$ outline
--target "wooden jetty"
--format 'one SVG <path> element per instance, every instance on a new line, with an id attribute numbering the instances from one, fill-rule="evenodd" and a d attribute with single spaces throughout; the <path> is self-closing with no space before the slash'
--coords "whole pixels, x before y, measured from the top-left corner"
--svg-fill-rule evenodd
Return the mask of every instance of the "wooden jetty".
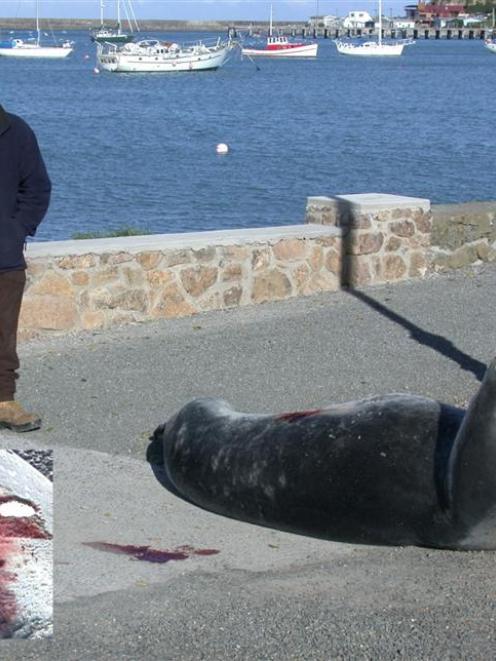
<path id="1" fill-rule="evenodd" d="M 434 40 L 441 39 L 459 39 L 457 40 L 467 39 L 471 40 L 476 39 L 482 40 L 496 37 L 496 28 L 437 28 L 425 26 L 419 26 L 415 28 L 405 29 L 397 29 L 391 28 L 383 29 L 383 38 L 392 39 L 403 39 L 412 38 L 416 40 L 423 39 L 430 39 Z M 373 37 L 376 33 L 374 29 L 357 29 L 353 30 L 341 28 L 329 29 L 314 29 L 304 28 L 298 29 L 293 26 L 286 26 L 283 30 L 287 35 L 317 38 L 334 38 Z"/>

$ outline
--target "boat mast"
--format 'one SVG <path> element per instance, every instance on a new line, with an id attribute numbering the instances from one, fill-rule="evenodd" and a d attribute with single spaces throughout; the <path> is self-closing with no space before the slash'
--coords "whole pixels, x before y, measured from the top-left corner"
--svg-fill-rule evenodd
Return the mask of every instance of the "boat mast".
<path id="1" fill-rule="evenodd" d="M 132 3 L 132 0 L 125 0 L 124 5 L 125 10 L 126 8 L 126 16 L 128 14 L 128 10 L 132 20 L 129 20 L 129 16 L 128 16 L 129 28 L 131 32 L 135 31 L 139 32 L 140 31 Z M 132 25 L 134 21 L 134 26 Z"/>
<path id="2" fill-rule="evenodd" d="M 104 26 L 104 0 L 100 0 L 100 25 L 102 29 Z"/>
<path id="3" fill-rule="evenodd" d="M 273 24 L 272 7 L 272 3 L 270 6 L 270 16 L 269 33 L 269 37 L 272 37 L 273 31 Z"/>
<path id="4" fill-rule="evenodd" d="M 379 28 L 378 41 L 379 47 L 382 46 L 382 0 L 379 0 Z"/>
<path id="5" fill-rule="evenodd" d="M 120 35 L 121 31 L 121 27 L 120 10 L 120 0 L 117 0 L 117 22 L 118 32 Z"/>
<path id="6" fill-rule="evenodd" d="M 39 18 L 39 0 L 36 0 L 36 20 L 37 40 L 37 44 L 39 47 L 40 43 L 40 37 Z"/>

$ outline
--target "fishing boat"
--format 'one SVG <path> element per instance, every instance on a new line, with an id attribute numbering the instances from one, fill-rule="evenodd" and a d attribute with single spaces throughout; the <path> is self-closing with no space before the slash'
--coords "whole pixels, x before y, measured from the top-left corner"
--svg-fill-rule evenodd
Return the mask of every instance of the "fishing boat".
<path id="1" fill-rule="evenodd" d="M 297 57 L 304 58 L 317 56 L 318 44 L 314 42 L 307 43 L 290 41 L 285 35 L 278 34 L 274 35 L 273 31 L 272 8 L 271 4 L 270 13 L 269 30 L 266 43 L 263 47 L 251 46 L 242 46 L 242 54 L 251 57 L 257 56 L 260 57 Z"/>
<path id="2" fill-rule="evenodd" d="M 208 41 L 198 41 L 187 44 L 181 44 L 150 39 L 121 45 L 109 43 L 97 43 L 97 62 L 102 69 L 107 71 L 124 73 L 139 72 L 176 72 L 213 70 L 225 65 L 231 50 L 238 44 L 230 38 L 222 40 L 219 36 L 218 40 Z"/>
<path id="3" fill-rule="evenodd" d="M 36 38 L 29 39 L 11 38 L 6 41 L 0 42 L 0 56 L 22 58 L 41 58 L 58 59 L 65 58 L 71 54 L 73 50 L 73 42 L 66 40 L 62 44 L 46 45 L 42 45 L 41 38 L 39 15 L 39 1 L 36 0 Z"/>
<path id="4" fill-rule="evenodd" d="M 139 32 L 139 27 L 137 23 L 132 4 L 129 0 L 124 6 L 127 16 L 129 28 L 129 32 L 122 31 L 121 14 L 121 0 L 117 0 L 117 24 L 115 28 L 105 26 L 104 19 L 104 0 L 100 0 L 100 27 L 90 35 L 93 42 L 101 43 L 105 42 L 122 44 L 130 42 L 134 40 L 133 29 Z M 135 25 L 133 27 L 133 21 Z"/>
<path id="5" fill-rule="evenodd" d="M 338 52 L 345 55 L 370 57 L 379 56 L 398 56 L 402 55 L 405 46 L 411 45 L 415 43 L 412 39 L 404 39 L 391 42 L 384 42 L 382 34 L 382 0 L 379 0 L 379 15 L 378 36 L 377 40 L 366 41 L 361 43 L 357 43 L 340 40 L 335 40 L 336 47 Z"/>
<path id="6" fill-rule="evenodd" d="M 495 54 L 496 54 L 496 40 L 492 39 L 486 39 L 484 42 L 485 47 L 491 52 Z"/>

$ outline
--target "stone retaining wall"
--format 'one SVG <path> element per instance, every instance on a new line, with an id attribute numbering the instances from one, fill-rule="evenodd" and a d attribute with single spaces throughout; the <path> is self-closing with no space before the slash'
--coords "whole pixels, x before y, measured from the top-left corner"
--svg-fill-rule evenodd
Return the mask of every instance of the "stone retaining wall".
<path id="1" fill-rule="evenodd" d="M 28 251 L 28 282 L 21 313 L 20 326 L 22 334 L 29 336 L 39 331 L 63 331 L 106 328 L 116 324 L 189 315 L 204 311 L 279 300 L 322 291 L 336 291 L 339 287 L 339 261 L 341 234 L 340 229 L 311 225 L 288 227 L 137 237 L 30 244 Z"/>
<path id="2" fill-rule="evenodd" d="M 306 216 L 307 222 L 324 224 L 339 227 L 343 230 L 342 263 L 342 284 L 359 286 L 363 285 L 403 280 L 409 278 L 422 277 L 428 270 L 428 249 L 430 245 L 432 224 L 429 200 L 390 195 L 372 194 L 361 194 L 331 197 L 308 197 Z"/>
<path id="3" fill-rule="evenodd" d="M 459 268 L 482 261 L 496 261 L 496 202 L 475 202 L 473 203 L 438 205 L 432 207 L 433 217 L 431 261 L 433 270 L 440 271 Z"/>
<path id="4" fill-rule="evenodd" d="M 86 329 L 104 329 L 116 324 L 192 315 L 199 312 L 280 300 L 327 291 L 337 291 L 340 287 L 399 281 L 422 276 L 432 267 L 431 252 L 432 215 L 429 201 L 424 199 L 379 194 L 308 198 L 305 224 L 270 228 L 72 241 L 30 243 L 28 250 L 28 282 L 22 308 L 20 324 L 21 336 L 28 337 L 43 331 L 64 332 Z"/>

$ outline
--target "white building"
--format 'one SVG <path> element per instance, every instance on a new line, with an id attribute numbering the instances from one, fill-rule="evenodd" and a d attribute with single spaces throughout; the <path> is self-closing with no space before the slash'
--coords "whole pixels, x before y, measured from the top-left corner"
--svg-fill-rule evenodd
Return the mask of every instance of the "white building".
<path id="1" fill-rule="evenodd" d="M 343 21 L 343 27 L 346 29 L 363 29 L 369 26 L 366 24 L 374 24 L 374 20 L 367 11 L 356 11 L 356 10 L 348 13 L 348 14 Z"/>
<path id="2" fill-rule="evenodd" d="M 329 29 L 338 27 L 340 22 L 337 16 L 331 15 L 327 15 L 323 16 L 311 16 L 307 24 L 311 27 Z"/>
<path id="3" fill-rule="evenodd" d="M 393 21 L 394 28 L 399 29 L 414 29 L 415 27 L 415 21 L 411 19 L 405 18 L 398 18 Z"/>
<path id="4" fill-rule="evenodd" d="M 484 23 L 486 19 L 486 15 L 469 15 L 465 17 L 460 14 L 459 18 L 463 20 L 464 27 L 469 27 L 475 25 L 479 25 Z"/>
<path id="5" fill-rule="evenodd" d="M 339 19 L 337 16 L 333 15 L 327 15 L 323 17 L 324 27 L 327 28 L 334 28 L 338 26 L 339 24 Z"/>

